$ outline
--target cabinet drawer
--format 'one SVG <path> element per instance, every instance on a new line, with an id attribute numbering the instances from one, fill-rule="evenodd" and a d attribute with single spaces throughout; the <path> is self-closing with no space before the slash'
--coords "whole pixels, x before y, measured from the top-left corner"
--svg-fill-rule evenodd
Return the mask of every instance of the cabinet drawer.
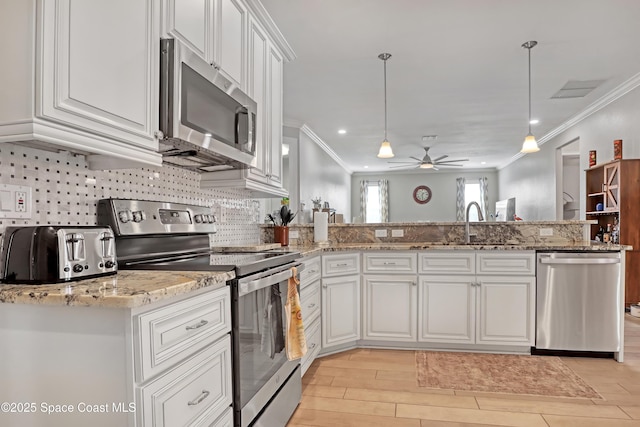
<path id="1" fill-rule="evenodd" d="M 228 286 L 150 311 L 141 314 L 134 317 L 134 332 L 137 341 L 135 345 L 136 363 L 136 382 L 145 381 L 158 374 L 178 362 L 210 344 L 230 331 L 231 327 L 230 292 Z"/>
<path id="2" fill-rule="evenodd" d="M 233 411 L 232 407 L 228 407 L 219 418 L 215 420 L 212 424 L 199 424 L 198 423 L 197 427 L 203 426 L 201 427 L 233 427 Z"/>
<path id="3" fill-rule="evenodd" d="M 404 253 L 380 252 L 378 253 L 365 253 L 363 256 L 363 269 L 365 273 L 383 273 L 383 274 L 396 272 L 409 273 L 416 273 L 417 255 L 414 253 Z"/>
<path id="4" fill-rule="evenodd" d="M 326 255 L 322 255 L 322 276 L 327 277 L 351 274 L 358 274 L 360 271 L 360 257 L 358 253 L 352 253 L 348 254 Z"/>
<path id="5" fill-rule="evenodd" d="M 308 350 L 301 360 L 301 368 L 302 374 L 303 376 L 317 356 L 321 348 L 321 324 L 320 319 L 318 319 L 305 329 L 305 334 L 307 345 Z"/>
<path id="6" fill-rule="evenodd" d="M 451 273 L 462 274 L 475 274 L 476 270 L 475 261 L 475 253 L 470 251 L 431 251 L 418 254 L 418 261 L 419 273 L 424 274 L 447 274 Z"/>
<path id="7" fill-rule="evenodd" d="M 301 306 L 304 325 L 309 324 L 319 317 L 321 309 L 321 293 L 320 280 L 316 280 L 310 285 L 301 290 L 300 293 Z"/>
<path id="8" fill-rule="evenodd" d="M 150 427 L 168 427 L 189 425 L 210 426 L 232 402 L 231 357 L 230 334 L 225 337 L 145 386 L 138 389 L 139 402 L 143 405 L 139 420 L 141 426 Z"/>
<path id="9" fill-rule="evenodd" d="M 321 277 L 321 265 L 320 256 L 315 257 L 303 260 L 302 262 L 306 268 L 300 273 L 300 285 L 301 289 L 302 289 Z"/>
<path id="10" fill-rule="evenodd" d="M 477 274 L 506 275 L 535 275 L 535 251 L 518 251 L 514 252 L 500 251 L 491 251 L 493 252 L 477 253 Z"/>

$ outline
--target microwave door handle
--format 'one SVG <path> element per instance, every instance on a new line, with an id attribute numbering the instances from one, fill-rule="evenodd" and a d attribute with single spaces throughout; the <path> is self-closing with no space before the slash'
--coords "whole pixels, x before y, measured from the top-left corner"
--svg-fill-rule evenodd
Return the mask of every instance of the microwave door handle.
<path id="1" fill-rule="evenodd" d="M 240 119 L 240 115 L 243 114 L 248 115 L 248 109 L 245 107 L 240 107 L 236 110 L 235 117 L 235 131 L 234 142 L 236 146 L 242 145 L 241 144 L 240 140 L 239 142 L 240 134 L 240 126 L 241 122 Z"/>

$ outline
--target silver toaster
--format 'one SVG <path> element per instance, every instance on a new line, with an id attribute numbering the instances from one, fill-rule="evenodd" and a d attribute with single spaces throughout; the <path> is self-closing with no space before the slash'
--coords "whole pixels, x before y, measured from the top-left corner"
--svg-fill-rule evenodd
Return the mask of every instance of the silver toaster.
<path id="1" fill-rule="evenodd" d="M 106 226 L 29 226 L 27 227 L 7 227 L 2 237 L 1 267 L 0 280 L 6 284 L 36 284 L 57 283 L 114 274 L 117 270 L 114 235 L 110 227 Z"/>

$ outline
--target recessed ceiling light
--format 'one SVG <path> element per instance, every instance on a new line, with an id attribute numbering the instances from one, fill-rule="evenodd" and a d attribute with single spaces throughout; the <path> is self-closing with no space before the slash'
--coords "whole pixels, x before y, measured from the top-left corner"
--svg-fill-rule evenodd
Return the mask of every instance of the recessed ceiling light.
<path id="1" fill-rule="evenodd" d="M 344 129 L 339 129 L 338 132 L 340 134 L 345 134 L 348 132 Z"/>
<path id="2" fill-rule="evenodd" d="M 482 165 L 486 164 L 486 161 L 482 161 L 481 163 Z"/>
<path id="3" fill-rule="evenodd" d="M 530 124 L 538 124 L 539 122 L 539 120 L 537 119 L 531 119 L 530 122 Z"/>
<path id="4" fill-rule="evenodd" d="M 366 169 L 369 167 L 366 165 L 362 167 L 366 168 L 364 169 Z"/>

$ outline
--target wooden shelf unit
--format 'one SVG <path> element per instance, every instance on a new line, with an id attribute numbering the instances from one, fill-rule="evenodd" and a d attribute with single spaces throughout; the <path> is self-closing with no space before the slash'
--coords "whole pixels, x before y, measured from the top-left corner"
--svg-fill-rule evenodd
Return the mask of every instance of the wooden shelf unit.
<path id="1" fill-rule="evenodd" d="M 619 236 L 620 244 L 633 246 L 633 250 L 626 251 L 625 268 L 625 304 L 638 303 L 640 299 L 640 218 L 638 218 L 640 207 L 640 159 L 623 159 L 597 165 L 586 170 L 586 220 L 596 220 L 597 224 L 591 225 L 591 239 L 593 240 L 600 227 L 607 228 L 607 224 L 612 224 L 616 218 L 619 224 Z M 595 206 L 602 202 L 604 211 L 597 211 Z"/>

